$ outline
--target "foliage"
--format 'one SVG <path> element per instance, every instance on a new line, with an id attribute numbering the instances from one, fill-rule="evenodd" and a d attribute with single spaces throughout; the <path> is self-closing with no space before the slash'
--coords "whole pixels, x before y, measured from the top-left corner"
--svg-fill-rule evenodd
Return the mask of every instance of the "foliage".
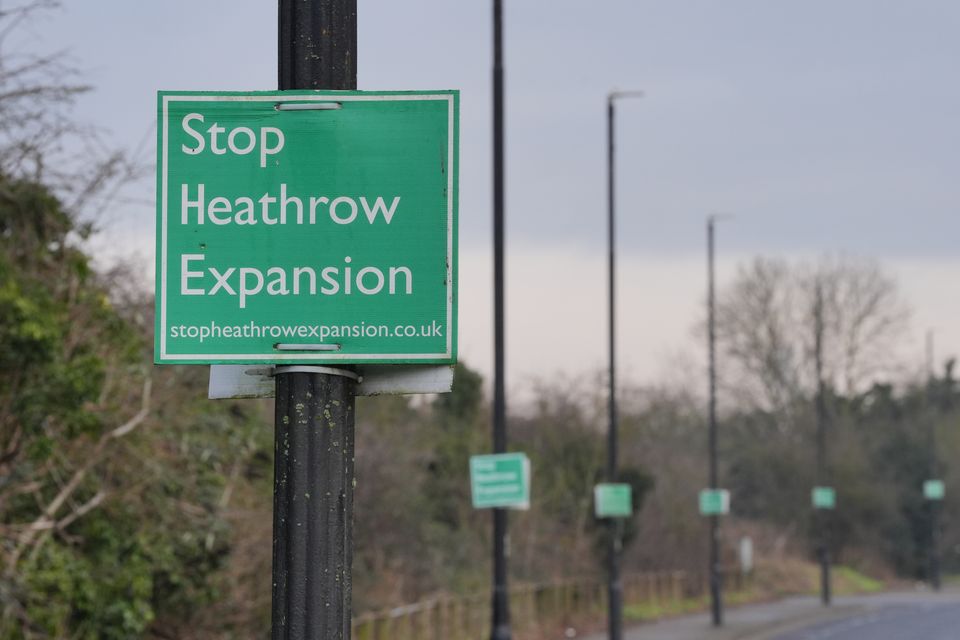
<path id="1" fill-rule="evenodd" d="M 228 408 L 199 403 L 194 377 L 148 373 L 149 324 L 132 320 L 140 309 L 120 309 L 110 301 L 109 292 L 73 239 L 76 228 L 57 200 L 39 184 L 0 177 L 0 536 L 3 563 L 0 575 L 0 638 L 41 637 L 126 638 L 139 636 L 168 610 L 191 610 L 214 596 L 207 583 L 228 551 L 220 501 L 229 482 L 226 471 L 262 445 Z M 245 431 L 248 442 L 236 442 Z"/>

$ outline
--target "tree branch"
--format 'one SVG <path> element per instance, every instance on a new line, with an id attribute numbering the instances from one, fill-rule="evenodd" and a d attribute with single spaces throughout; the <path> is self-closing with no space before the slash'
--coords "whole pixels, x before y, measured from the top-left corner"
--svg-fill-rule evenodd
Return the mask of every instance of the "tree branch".
<path id="1" fill-rule="evenodd" d="M 81 467 L 77 469 L 69 480 L 35 520 L 21 535 L 8 566 L 8 572 L 13 572 L 24 553 L 33 545 L 33 555 L 46 539 L 47 535 L 37 536 L 41 532 L 47 532 L 54 527 L 49 524 L 56 522 L 55 517 L 59 510 L 78 488 L 88 473 L 100 460 L 107 445 L 111 441 L 126 436 L 140 425 L 149 414 L 150 408 L 152 381 L 148 375 L 143 384 L 141 409 L 130 420 L 101 436 Z M 72 515 L 81 510 L 85 513 L 99 505 L 104 498 L 100 497 L 92 506 L 89 502 L 75 509 Z"/>

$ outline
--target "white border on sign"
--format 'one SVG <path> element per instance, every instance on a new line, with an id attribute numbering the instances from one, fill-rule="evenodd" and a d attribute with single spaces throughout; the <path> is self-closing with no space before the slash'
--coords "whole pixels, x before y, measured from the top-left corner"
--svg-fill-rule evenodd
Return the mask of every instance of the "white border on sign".
<path id="1" fill-rule="evenodd" d="M 455 194 L 453 181 L 458 169 L 455 165 L 454 130 L 454 94 L 420 94 L 348 95 L 319 93 L 315 94 L 269 95 L 218 95 L 202 94 L 164 95 L 162 106 L 161 214 L 160 361 L 194 360 L 203 359 L 281 362 L 285 361 L 376 360 L 389 359 L 422 360 L 452 357 L 453 271 L 453 217 Z M 421 354 L 353 354 L 325 353 L 225 354 L 168 354 L 166 349 L 167 327 L 166 319 L 167 303 L 167 279 L 168 159 L 169 140 L 168 135 L 168 106 L 170 102 L 180 101 L 199 102 L 250 102 L 277 101 L 281 96 L 283 101 L 315 101 L 319 98 L 334 98 L 338 101 L 443 101 L 448 104 L 448 182 L 447 191 L 448 209 L 447 268 L 446 349 L 445 353 Z"/>

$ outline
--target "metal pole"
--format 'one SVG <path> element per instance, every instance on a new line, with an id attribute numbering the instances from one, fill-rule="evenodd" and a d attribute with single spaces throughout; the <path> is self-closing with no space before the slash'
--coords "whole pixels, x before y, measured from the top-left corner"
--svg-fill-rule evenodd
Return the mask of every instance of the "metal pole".
<path id="1" fill-rule="evenodd" d="M 494 271 L 494 340 L 493 447 L 494 453 L 505 453 L 507 446 L 505 379 L 504 276 L 504 94 L 502 40 L 502 0 L 493 0 L 493 213 Z M 506 509 L 493 509 L 493 582 L 491 640 L 511 640 L 511 634 L 509 606 L 507 556 L 508 518 Z"/>
<path id="2" fill-rule="evenodd" d="M 349 640 L 351 632 L 351 586 L 354 455 L 354 416 L 355 382 L 351 377 L 316 373 L 282 373 L 282 368 L 276 377 L 273 554 L 272 640 Z M 356 0 L 279 0 L 279 89 L 356 89 Z"/>
<path id="3" fill-rule="evenodd" d="M 927 385 L 926 394 L 926 402 L 927 408 L 929 465 L 928 480 L 938 479 L 939 472 L 936 448 L 936 424 L 937 408 L 935 390 L 934 351 L 934 338 L 932 330 L 928 330 L 926 336 Z M 928 500 L 930 523 L 929 575 L 931 588 L 936 591 L 940 591 L 941 583 L 939 540 L 939 500 Z"/>
<path id="4" fill-rule="evenodd" d="M 716 216 L 710 215 L 707 222 L 708 250 L 708 335 L 709 369 L 709 485 L 712 490 L 718 490 L 716 395 L 715 317 L 714 254 L 714 229 Z M 719 515 L 710 515 L 710 584 L 713 626 L 720 627 L 723 623 L 722 580 L 720 563 L 719 532 Z"/>
<path id="5" fill-rule="evenodd" d="M 934 591 L 939 591 L 941 588 L 941 579 L 939 541 L 940 534 L 939 529 L 940 500 L 930 500 L 931 518 L 931 555 L 930 560 L 931 570 L 931 586 Z"/>
<path id="6" fill-rule="evenodd" d="M 608 194 L 608 338 L 609 360 L 608 383 L 608 442 L 605 475 L 607 482 L 617 482 L 618 417 L 616 400 L 615 333 L 615 177 L 615 100 L 619 98 L 642 97 L 643 91 L 615 91 L 608 94 L 607 103 L 607 156 Z M 620 558 L 623 522 L 618 518 L 610 518 L 608 522 L 608 627 L 610 640 L 621 640 L 623 615 L 622 584 L 620 576 Z"/>
<path id="7" fill-rule="evenodd" d="M 608 482 L 617 482 L 617 451 L 618 439 L 617 426 L 615 347 L 615 165 L 614 142 L 615 119 L 614 106 L 615 94 L 609 94 L 607 108 L 608 217 L 608 345 L 609 349 L 608 398 L 608 438 L 606 476 Z M 622 586 L 620 576 L 620 531 L 621 519 L 611 517 L 608 521 L 608 627 L 610 640 L 622 640 Z"/>
<path id="8" fill-rule="evenodd" d="M 817 390 L 816 395 L 816 423 L 817 427 L 816 440 L 817 459 L 816 464 L 817 486 L 829 486 L 829 476 L 827 467 L 826 436 L 827 415 L 823 374 L 823 356 L 824 310 L 822 284 L 818 279 L 815 285 L 814 317 L 815 329 L 815 361 Z M 824 606 L 829 606 L 832 600 L 830 571 L 831 567 L 830 550 L 829 509 L 816 509 L 815 517 L 817 518 L 819 534 L 817 553 L 821 571 L 821 601 Z"/>

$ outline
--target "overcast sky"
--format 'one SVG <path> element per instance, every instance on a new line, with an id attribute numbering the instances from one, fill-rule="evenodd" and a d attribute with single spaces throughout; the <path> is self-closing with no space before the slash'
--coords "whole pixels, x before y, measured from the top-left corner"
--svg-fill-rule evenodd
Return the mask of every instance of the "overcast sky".
<path id="1" fill-rule="evenodd" d="M 666 352 L 697 347 L 689 337 L 703 300 L 704 217 L 712 211 L 734 212 L 737 217 L 720 228 L 721 277 L 728 278 L 736 261 L 756 254 L 804 256 L 840 251 L 878 258 L 897 276 L 916 311 L 914 334 L 936 326 L 940 352 L 960 347 L 956 329 L 960 183 L 960 88 L 955 78 L 960 51 L 960 3 L 950 0 L 630 0 L 597 2 L 506 0 L 507 186 L 510 372 L 522 377 L 600 367 L 604 364 L 605 95 L 612 87 L 644 89 L 646 98 L 621 104 L 618 111 L 619 245 L 623 262 L 621 319 L 624 368 L 643 380 L 661 371 Z M 276 88 L 276 3 L 268 0 L 132 2 L 128 0 L 65 0 L 63 9 L 34 24 L 36 47 L 68 50 L 96 91 L 81 99 L 79 116 L 110 131 L 115 143 L 131 147 L 155 135 L 157 89 L 264 90 Z M 483 369 L 489 364 L 490 128 L 490 1 L 370 0 L 359 2 L 359 89 L 461 89 L 461 140 L 462 354 Z M 105 233 L 111 245 L 152 256 L 154 211 L 149 205 L 129 205 L 112 218 Z M 148 180 L 136 191 L 145 202 L 153 199 L 154 185 Z"/>

